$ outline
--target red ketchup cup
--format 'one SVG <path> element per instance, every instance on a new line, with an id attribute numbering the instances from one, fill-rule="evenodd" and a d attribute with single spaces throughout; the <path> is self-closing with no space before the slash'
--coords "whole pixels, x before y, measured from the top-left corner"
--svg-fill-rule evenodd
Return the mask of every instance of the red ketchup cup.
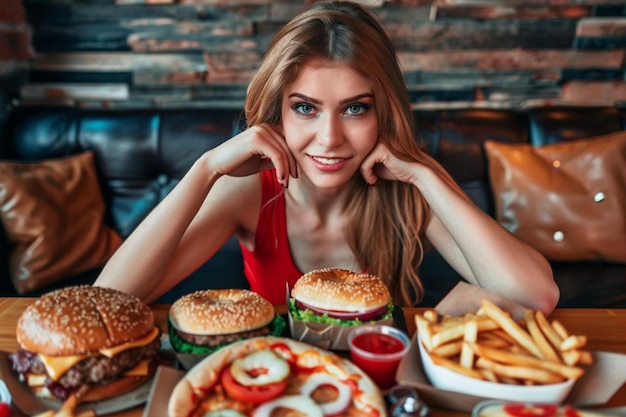
<path id="1" fill-rule="evenodd" d="M 406 334 L 399 329 L 386 325 L 364 325 L 355 328 L 348 337 L 351 361 L 361 369 L 382 389 L 387 389 L 396 384 L 396 373 L 401 360 L 409 350 L 410 340 Z"/>
<path id="2" fill-rule="evenodd" d="M 4 382 L 0 378 L 0 417 L 8 417 L 12 415 L 11 404 L 11 396 L 9 391 Z"/>

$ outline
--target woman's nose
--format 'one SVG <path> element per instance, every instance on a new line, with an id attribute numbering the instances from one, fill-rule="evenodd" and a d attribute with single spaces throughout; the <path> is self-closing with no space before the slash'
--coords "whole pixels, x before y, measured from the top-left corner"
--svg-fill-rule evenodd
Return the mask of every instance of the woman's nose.
<path id="1" fill-rule="evenodd" d="M 321 128 L 318 134 L 318 142 L 327 148 L 333 148 L 339 145 L 343 142 L 343 134 L 341 122 L 340 118 L 336 116 L 332 115 L 326 115 L 323 120 Z"/>

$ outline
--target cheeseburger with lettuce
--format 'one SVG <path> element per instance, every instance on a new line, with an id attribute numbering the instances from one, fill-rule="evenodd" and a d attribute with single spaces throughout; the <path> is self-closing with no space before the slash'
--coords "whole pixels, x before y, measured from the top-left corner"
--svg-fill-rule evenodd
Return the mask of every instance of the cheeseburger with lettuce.
<path id="1" fill-rule="evenodd" d="M 380 277 L 365 273 L 356 273 L 348 270 L 336 268 L 326 268 L 308 272 L 298 279 L 291 291 L 290 303 L 289 307 L 292 317 L 302 322 L 319 323 L 338 325 L 357 325 L 370 321 L 384 320 L 392 317 L 393 304 L 389 290 Z"/>

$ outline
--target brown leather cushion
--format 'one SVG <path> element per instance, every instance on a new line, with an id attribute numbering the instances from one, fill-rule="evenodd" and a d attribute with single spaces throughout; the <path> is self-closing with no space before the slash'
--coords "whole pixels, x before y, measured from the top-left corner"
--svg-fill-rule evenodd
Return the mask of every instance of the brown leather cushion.
<path id="1" fill-rule="evenodd" d="M 537 147 L 525 144 L 511 144 L 489 141 L 485 143 L 489 166 L 489 176 L 494 195 L 497 219 L 501 224 L 544 254 L 549 260 L 562 261 L 585 260 L 605 260 L 626 263 L 626 131 L 580 140 Z"/>
<path id="2" fill-rule="evenodd" d="M 104 207 L 91 151 L 74 156 L 34 163 L 0 162 L 0 214 L 8 239 L 12 246 L 9 261 L 11 278 L 16 289 L 21 295 L 63 279 L 104 264 L 121 243 L 121 238 L 114 230 L 103 224 Z"/>

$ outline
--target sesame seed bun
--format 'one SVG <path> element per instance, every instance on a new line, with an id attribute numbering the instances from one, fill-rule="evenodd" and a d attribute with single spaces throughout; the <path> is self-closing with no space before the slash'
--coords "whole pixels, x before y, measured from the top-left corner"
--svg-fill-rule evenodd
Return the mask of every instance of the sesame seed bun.
<path id="1" fill-rule="evenodd" d="M 322 310 L 329 310 L 362 313 L 373 310 L 383 308 L 390 302 L 391 297 L 388 289 L 380 277 L 365 273 L 355 273 L 349 270 L 334 268 L 326 268 L 309 272 L 300 277 L 291 291 L 291 296 L 297 300 L 309 306 Z"/>
<path id="2" fill-rule="evenodd" d="M 19 319 L 16 330 L 16 338 L 21 347 L 28 351 L 51 356 L 67 356 L 91 353 L 103 348 L 109 348 L 141 337 L 151 332 L 155 325 L 152 311 L 138 298 L 114 289 L 90 286 L 73 286 L 50 292 L 39 297 L 35 302 L 28 306 Z"/>
<path id="3" fill-rule="evenodd" d="M 175 329 L 185 333 L 199 335 L 221 335 L 248 331 L 267 326 L 274 318 L 275 312 L 272 304 L 257 293 L 243 289 L 218 289 L 214 290 L 201 290 L 185 295 L 174 302 L 170 308 L 169 314 L 170 322 Z"/>

